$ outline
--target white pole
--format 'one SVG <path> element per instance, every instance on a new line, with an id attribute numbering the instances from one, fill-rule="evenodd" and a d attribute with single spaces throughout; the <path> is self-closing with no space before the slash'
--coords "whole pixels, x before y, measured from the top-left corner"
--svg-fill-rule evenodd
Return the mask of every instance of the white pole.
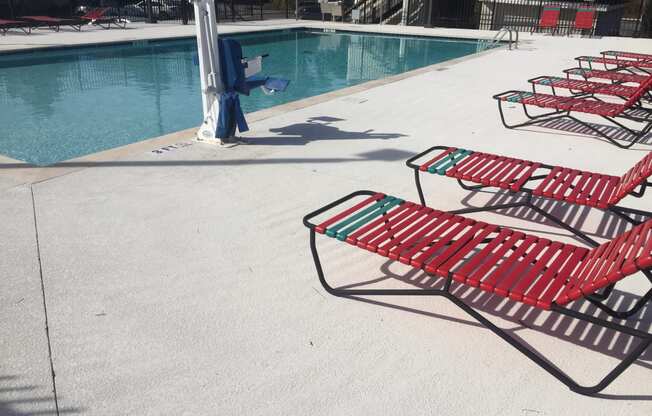
<path id="1" fill-rule="evenodd" d="M 214 0 L 192 0 L 194 4 L 196 32 L 200 74 L 203 117 L 203 122 L 197 134 L 198 140 L 215 140 L 215 132 L 219 107 L 218 96 L 223 89 L 220 67 L 218 48 L 218 35 Z"/>
<path id="2" fill-rule="evenodd" d="M 407 24 L 407 20 L 409 9 L 409 0 L 403 0 L 402 5 L 402 12 L 401 21 L 400 25 L 404 26 Z"/>

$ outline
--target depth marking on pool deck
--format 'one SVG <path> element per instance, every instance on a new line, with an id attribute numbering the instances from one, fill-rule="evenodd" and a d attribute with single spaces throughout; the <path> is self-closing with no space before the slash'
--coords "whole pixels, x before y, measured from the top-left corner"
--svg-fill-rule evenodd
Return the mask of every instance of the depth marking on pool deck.
<path id="1" fill-rule="evenodd" d="M 173 151 L 179 149 L 191 146 L 195 143 L 190 141 L 185 141 L 183 142 L 179 142 L 159 148 L 150 151 L 150 152 L 158 155 L 168 153 Z"/>

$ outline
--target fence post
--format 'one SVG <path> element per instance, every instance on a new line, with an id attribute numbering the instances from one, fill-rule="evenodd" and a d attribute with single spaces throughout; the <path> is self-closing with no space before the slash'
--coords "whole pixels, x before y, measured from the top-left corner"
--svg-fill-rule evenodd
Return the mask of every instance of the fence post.
<path id="1" fill-rule="evenodd" d="M 181 12 L 182 24 L 187 26 L 188 22 L 188 4 L 186 0 L 181 0 L 180 7 L 181 5 Z"/>
<path id="2" fill-rule="evenodd" d="M 646 0 L 641 0 L 640 6 L 639 9 L 637 16 L 638 16 L 635 29 L 633 33 L 633 37 L 640 37 L 640 31 L 639 33 L 640 28 L 640 24 L 643 19 L 643 14 L 644 10 L 643 10 Z"/>
<path id="3" fill-rule="evenodd" d="M 157 20 L 153 12 L 152 0 L 147 0 L 146 5 L 146 9 L 148 17 L 148 23 L 157 23 Z"/>
<path id="4" fill-rule="evenodd" d="M 426 15 L 426 19 L 424 27 L 428 28 L 432 28 L 432 18 L 433 4 L 434 0 L 427 0 Z"/>
<path id="5" fill-rule="evenodd" d="M 494 30 L 495 19 L 496 7 L 496 0 L 493 0 L 492 3 L 492 9 L 491 7 L 492 12 L 490 26 L 490 30 Z"/>

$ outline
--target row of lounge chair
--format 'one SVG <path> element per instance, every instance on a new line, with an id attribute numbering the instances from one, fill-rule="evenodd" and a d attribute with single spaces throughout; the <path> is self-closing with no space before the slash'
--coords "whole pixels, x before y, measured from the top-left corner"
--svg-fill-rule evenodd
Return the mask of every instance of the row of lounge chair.
<path id="1" fill-rule="evenodd" d="M 497 99 L 500 117 L 506 128 L 513 128 L 537 124 L 544 124 L 556 119 L 570 119 L 621 148 L 629 148 L 650 133 L 652 129 L 652 109 L 648 106 L 652 99 L 651 91 L 652 87 L 652 59 L 642 54 L 629 54 L 617 51 L 604 51 L 601 57 L 580 56 L 576 58 L 579 67 L 565 70 L 566 77 L 542 76 L 528 80 L 532 85 L 532 91 L 510 90 L 497 94 L 492 98 Z M 521 104 L 528 121 L 516 124 L 508 124 L 504 118 L 503 103 Z M 581 118 L 581 114 L 596 115 L 614 125 L 617 129 L 602 129 Z M 533 115 L 528 112 L 528 106 L 554 110 L 543 114 Z M 537 87 L 550 88 L 550 93 L 537 92 Z M 621 144 L 623 131 L 628 133 L 627 142 Z M 558 95 L 559 90 L 569 90 L 571 95 Z M 639 129 L 627 126 L 625 122 L 641 125 Z M 612 83 L 595 82 L 591 80 L 607 79 Z M 602 70 L 593 68 L 597 65 L 603 66 Z"/>
<path id="2" fill-rule="evenodd" d="M 111 28 L 112 25 L 124 29 L 126 28 L 127 21 L 123 19 L 106 15 L 110 8 L 97 8 L 91 10 L 84 15 L 65 18 L 46 16 L 22 16 L 14 20 L 0 19 L 0 33 L 3 35 L 7 34 L 9 30 L 15 29 L 23 31 L 26 34 L 30 34 L 34 28 L 48 28 L 57 32 L 63 27 L 70 27 L 77 31 L 81 31 L 82 27 L 86 25 L 95 25 L 107 29 Z"/>
<path id="3" fill-rule="evenodd" d="M 647 305 L 652 298 L 652 288 L 633 304 L 616 309 L 609 302 L 614 286 L 626 277 L 641 272 L 652 284 L 652 212 L 622 206 L 622 201 L 627 197 L 641 198 L 652 183 L 652 153 L 647 154 L 621 177 L 448 146 L 435 146 L 407 160 L 406 165 L 413 170 L 419 203 L 373 191 L 357 191 L 317 209 L 304 217 L 303 222 L 310 232 L 310 248 L 319 279 L 326 291 L 337 296 L 441 296 L 447 298 L 575 392 L 592 395 L 603 390 L 645 352 L 652 343 L 652 334 L 621 321 L 631 317 Z M 594 385 L 581 385 L 508 332 L 498 327 L 458 296 L 452 285 L 470 286 L 534 308 L 558 313 L 634 338 L 633 344 L 620 363 Z M 566 71 L 567 77 L 539 77 L 531 79 L 533 92 L 509 91 L 495 96 L 499 103 L 514 102 L 529 106 L 553 108 L 555 116 L 579 112 L 602 115 L 608 119 L 614 119 L 636 109 L 649 114 L 650 110 L 641 103 L 650 96 L 652 77 L 642 70 L 652 66 L 652 55 L 607 50 L 600 58 L 578 60 L 615 66 L 610 69 L 574 68 Z M 333 287 L 326 280 L 316 244 L 316 234 L 321 234 L 394 260 L 442 280 L 439 285 L 426 288 L 387 289 L 363 288 L 353 286 Z M 445 212 L 427 207 L 421 183 L 423 173 L 453 178 L 467 191 L 493 186 L 524 198 L 517 202 Z M 630 225 L 629 230 L 601 244 L 581 231 L 532 202 L 533 197 L 594 208 L 612 213 Z M 512 229 L 465 217 L 468 213 L 520 207 L 531 209 L 577 236 L 587 247 L 555 241 Z M 611 318 L 580 311 L 569 303 L 586 300 Z M 621 100 L 621 104 L 607 104 L 596 97 L 606 95 Z M 553 94 L 539 94 L 535 88 L 543 86 L 553 88 Z M 555 93 L 560 89 L 570 90 L 573 95 L 563 98 Z"/>

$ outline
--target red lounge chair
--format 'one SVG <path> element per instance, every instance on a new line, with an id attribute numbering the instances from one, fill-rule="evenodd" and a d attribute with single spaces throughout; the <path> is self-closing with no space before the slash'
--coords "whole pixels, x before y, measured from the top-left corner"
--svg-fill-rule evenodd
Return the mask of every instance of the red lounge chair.
<path id="1" fill-rule="evenodd" d="M 646 73 L 650 73 L 652 69 L 652 60 L 637 60 L 617 58 L 596 57 L 584 56 L 574 58 L 578 61 L 580 67 L 584 68 L 583 63 L 585 63 L 588 67 L 588 69 L 593 69 L 593 64 L 602 64 L 605 70 L 612 70 L 616 71 L 621 70 L 627 70 L 631 72 L 632 68 Z"/>
<path id="2" fill-rule="evenodd" d="M 29 34 L 31 33 L 32 26 L 30 23 L 23 21 L 0 19 L 0 34 L 5 35 L 11 29 L 21 29 L 24 33 Z"/>
<path id="3" fill-rule="evenodd" d="M 590 36 L 591 34 L 592 36 L 595 13 L 595 9 L 591 8 L 579 8 L 576 13 L 574 25 L 574 28 L 581 31 L 581 32 L 588 31 Z"/>
<path id="4" fill-rule="evenodd" d="M 553 34 L 557 31 L 559 22 L 560 12 L 561 7 L 558 5 L 548 5 L 543 7 L 538 25 L 537 27 L 532 29 L 532 33 L 536 28 L 543 29 L 550 29 Z"/>
<path id="5" fill-rule="evenodd" d="M 57 32 L 59 31 L 61 26 L 68 26 L 72 27 L 75 31 L 81 31 L 81 26 L 86 23 L 83 20 L 75 18 L 74 19 L 68 18 L 59 18 L 47 16 L 21 16 L 20 18 L 34 23 L 40 27 L 46 27 Z"/>
<path id="6" fill-rule="evenodd" d="M 629 52 L 621 51 L 604 51 L 600 53 L 604 58 L 611 57 L 618 59 L 630 59 L 638 61 L 652 61 L 652 54 L 646 54 Z"/>
<path id="7" fill-rule="evenodd" d="M 616 83 L 608 83 L 596 82 L 551 76 L 541 76 L 528 80 L 533 85 L 533 92 L 536 93 L 536 86 L 543 86 L 551 88 L 553 95 L 557 95 L 557 89 L 562 89 L 571 91 L 574 96 L 585 96 L 604 95 L 622 98 L 626 100 L 637 93 L 639 86 L 629 86 Z M 645 98 L 649 100 L 650 96 L 648 91 Z"/>
<path id="8" fill-rule="evenodd" d="M 475 190 L 486 187 L 497 187 L 513 193 L 526 194 L 525 198 L 515 203 L 468 209 L 464 213 L 511 208 L 519 206 L 529 208 L 576 235 L 591 245 L 598 245 L 596 241 L 547 212 L 532 203 L 532 196 L 547 198 L 557 201 L 593 207 L 608 211 L 633 224 L 638 223 L 631 215 L 638 215 L 652 219 L 652 213 L 623 207 L 618 205 L 624 198 L 631 196 L 639 198 L 643 196 L 647 187 L 652 185 L 648 179 L 652 174 L 652 153 L 649 153 L 620 177 L 519 159 L 504 156 L 445 146 L 435 146 L 407 160 L 406 165 L 414 170 L 416 188 L 422 205 L 426 205 L 420 181 L 420 173 L 436 174 L 456 179 L 465 190 Z"/>
<path id="9" fill-rule="evenodd" d="M 601 101 L 590 98 L 567 97 L 513 90 L 494 95 L 498 103 L 499 112 L 503 125 L 508 128 L 513 128 L 536 124 L 564 118 L 570 119 L 605 138 L 615 145 L 622 148 L 628 148 L 632 146 L 652 130 L 652 111 L 645 109 L 641 106 L 640 100 L 646 97 L 652 87 L 652 77 L 649 77 L 646 81 L 639 85 L 636 92 L 623 103 L 616 103 Z M 597 115 L 623 129 L 633 136 L 631 141 L 625 145 L 618 142 L 616 138 L 575 117 L 570 113 L 581 113 Z M 529 121 L 514 125 L 508 125 L 505 120 L 502 107 L 502 102 L 508 102 L 521 104 Z M 619 118 L 642 123 L 644 127 L 639 131 L 634 130 L 618 122 L 614 118 Z M 528 113 L 527 106 L 553 109 L 554 111 L 539 115 L 533 116 Z"/>
<path id="10" fill-rule="evenodd" d="M 352 297 L 359 296 L 433 295 L 447 298 L 571 389 L 582 394 L 595 394 L 604 389 L 646 351 L 652 342 L 652 334 L 565 307 L 570 302 L 581 299 L 597 302 L 592 298 L 599 290 L 641 270 L 652 283 L 652 220 L 639 225 L 606 243 L 591 249 L 546 239 L 464 217 L 452 212 L 443 212 L 397 198 L 369 191 L 358 191 L 331 203 L 307 215 L 302 221 L 310 231 L 310 248 L 320 282 L 326 291 L 336 296 Z M 532 307 L 551 311 L 620 332 L 640 340 L 617 366 L 595 385 L 587 387 L 581 385 L 508 332 L 499 328 L 456 295 L 457 291 L 451 289 L 453 281 L 504 297 Z M 333 287 L 326 281 L 316 245 L 316 233 L 325 235 L 402 263 L 445 280 L 442 288 L 377 289 Z M 344 204 L 351 204 L 353 200 L 362 197 L 366 199 L 347 209 L 340 208 L 316 224 L 311 221 Z M 652 289 L 634 305 L 638 311 L 647 304 L 652 295 Z"/>
<path id="11" fill-rule="evenodd" d="M 586 80 L 593 79 L 591 78 L 608 80 L 619 83 L 635 83 L 640 84 L 649 79 L 649 75 L 643 75 L 620 72 L 612 71 L 578 68 L 571 68 L 563 71 L 569 79 L 571 75 L 578 76 Z"/>

